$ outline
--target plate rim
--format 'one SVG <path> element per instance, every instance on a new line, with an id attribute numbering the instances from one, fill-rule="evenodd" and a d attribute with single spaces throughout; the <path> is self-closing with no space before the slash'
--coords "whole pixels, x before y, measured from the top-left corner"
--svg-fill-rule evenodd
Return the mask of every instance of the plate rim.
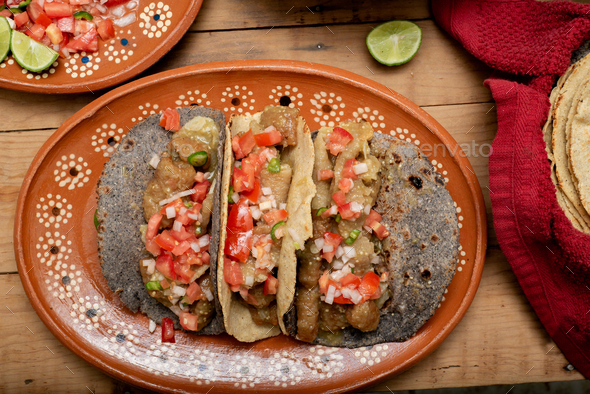
<path id="1" fill-rule="evenodd" d="M 449 132 L 429 114 L 407 98 L 383 85 L 360 75 L 335 67 L 316 63 L 288 60 L 239 60 L 199 64 L 166 71 L 151 75 L 123 85 L 101 96 L 85 106 L 70 117 L 53 133 L 37 152 L 26 174 L 20 189 L 16 208 L 13 241 L 18 272 L 26 294 L 37 314 L 52 334 L 67 348 L 81 358 L 116 379 L 151 390 L 173 392 L 173 388 L 159 385 L 130 375 L 116 369 L 87 350 L 68 343 L 69 338 L 41 306 L 40 300 L 27 274 L 27 270 L 23 249 L 23 228 L 22 217 L 25 207 L 25 202 L 33 178 L 47 155 L 61 139 L 65 136 L 76 126 L 110 103 L 126 95 L 156 83 L 162 83 L 172 79 L 205 74 L 234 71 L 258 71 L 289 72 L 318 76 L 341 82 L 366 90 L 406 112 L 418 120 L 448 147 L 462 149 Z M 393 368 L 346 386 L 336 388 L 329 392 L 341 392 L 365 388 L 376 384 L 408 369 L 432 353 L 450 334 L 462 319 L 473 301 L 481 280 L 487 246 L 487 216 L 482 192 L 477 178 L 467 157 L 459 154 L 453 156 L 453 160 L 460 170 L 468 186 L 474 205 L 476 237 L 476 248 L 473 269 L 467 290 L 456 311 L 438 334 L 418 352 Z"/>
<path id="2" fill-rule="evenodd" d="M 127 81 L 141 73 L 156 63 L 170 51 L 184 36 L 188 31 L 193 23 L 202 6 L 203 0 L 190 0 L 188 11 L 170 34 L 167 39 L 161 40 L 160 44 L 156 46 L 144 57 L 133 63 L 131 66 L 122 68 L 119 73 L 112 74 L 96 80 L 79 80 L 75 82 L 63 84 L 47 84 L 39 85 L 23 81 L 17 81 L 10 79 L 0 77 L 0 88 L 32 93 L 51 94 L 69 94 L 100 91 Z"/>

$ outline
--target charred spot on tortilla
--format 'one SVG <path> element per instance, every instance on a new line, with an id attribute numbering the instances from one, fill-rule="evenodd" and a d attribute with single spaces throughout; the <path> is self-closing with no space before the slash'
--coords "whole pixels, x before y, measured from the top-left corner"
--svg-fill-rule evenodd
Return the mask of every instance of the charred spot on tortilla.
<path id="1" fill-rule="evenodd" d="M 423 183 L 421 178 L 416 176 L 410 176 L 409 179 L 410 183 L 417 189 L 421 189 Z"/>
<path id="2" fill-rule="evenodd" d="M 159 126 L 161 114 L 156 114 L 135 125 L 123 139 L 105 166 L 97 185 L 98 201 L 97 218 L 99 223 L 98 230 L 98 252 L 103 274 L 110 289 L 116 292 L 125 306 L 133 312 L 141 312 L 160 325 L 163 318 L 172 318 L 176 329 L 181 329 L 178 316 L 168 308 L 149 295 L 143 282 L 139 267 L 140 259 L 150 257 L 141 238 L 139 227 L 146 224 L 143 213 L 143 196 L 147 185 L 156 171 L 148 164 L 155 153 L 165 152 L 172 135 Z M 221 164 L 223 160 L 223 143 L 225 136 L 225 117 L 221 111 L 203 107 L 178 108 L 181 124 L 184 125 L 197 116 L 212 118 L 220 128 L 220 141 L 217 153 Z M 215 203 L 211 219 L 210 268 L 212 280 L 216 281 L 216 261 L 220 224 L 219 209 L 218 205 L 221 181 L 221 170 L 218 170 L 215 182 Z M 215 335 L 224 331 L 223 318 L 217 296 L 217 288 L 213 287 L 216 314 L 212 321 L 196 334 Z"/>

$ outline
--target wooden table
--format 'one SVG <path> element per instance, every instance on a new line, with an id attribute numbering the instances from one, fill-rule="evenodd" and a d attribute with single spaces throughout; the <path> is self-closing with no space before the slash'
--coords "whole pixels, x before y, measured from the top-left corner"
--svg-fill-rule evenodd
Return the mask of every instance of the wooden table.
<path id="1" fill-rule="evenodd" d="M 266 0 L 205 0 L 205 4 L 188 33 L 172 51 L 147 71 L 144 75 L 192 64 L 225 60 L 274 58 L 310 61 L 339 67 L 380 82 L 414 101 L 439 121 L 459 143 L 479 146 L 492 143 L 497 125 L 495 106 L 490 93 L 481 83 L 492 71 L 468 53 L 434 22 L 427 1 L 325 0 L 313 3 Z M 0 192 L 0 392 L 142 392 L 124 383 L 114 380 L 76 356 L 52 336 L 31 308 L 18 276 L 12 243 L 15 205 L 23 178 L 32 159 L 40 147 L 62 122 L 98 96 L 99 92 L 69 96 L 29 94 L 0 89 Z M 505 257 L 500 249 L 494 232 L 489 198 L 487 158 L 480 155 L 469 158 L 478 177 L 486 200 L 489 236 L 486 263 L 478 293 L 471 307 L 460 324 L 434 353 L 406 372 L 373 387 L 370 391 L 380 391 L 572 380 L 584 379 L 580 373 L 563 369 L 569 363 L 545 331 L 524 295 Z M 422 47 L 413 60 L 406 65 L 392 68 L 382 66 L 371 58 L 365 45 L 365 36 L 380 22 L 394 19 L 413 19 L 423 30 Z"/>

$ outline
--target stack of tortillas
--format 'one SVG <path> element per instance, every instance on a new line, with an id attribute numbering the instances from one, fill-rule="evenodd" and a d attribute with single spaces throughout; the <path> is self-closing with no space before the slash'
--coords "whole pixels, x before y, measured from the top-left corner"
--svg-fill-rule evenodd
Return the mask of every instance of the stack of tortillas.
<path id="1" fill-rule="evenodd" d="M 590 82 L 590 54 L 570 67 L 558 81 L 550 96 L 551 108 L 548 119 L 543 130 L 546 147 L 552 170 L 551 176 L 556 188 L 558 202 L 574 226 L 581 231 L 590 234 Z"/>

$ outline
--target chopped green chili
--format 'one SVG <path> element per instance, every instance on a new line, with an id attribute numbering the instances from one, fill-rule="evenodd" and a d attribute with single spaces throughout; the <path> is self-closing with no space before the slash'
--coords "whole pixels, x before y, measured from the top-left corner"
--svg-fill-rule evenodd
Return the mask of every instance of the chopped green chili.
<path id="1" fill-rule="evenodd" d="M 146 283 L 146 289 L 150 291 L 158 291 L 163 290 L 162 285 L 157 281 L 150 281 Z"/>
<path id="2" fill-rule="evenodd" d="M 357 229 L 353 229 L 350 233 L 349 237 L 344 241 L 347 245 L 351 245 L 355 242 L 359 235 L 360 235 L 361 231 Z"/>
<path id="3" fill-rule="evenodd" d="M 76 12 L 72 15 L 76 18 L 74 19 L 84 19 L 90 21 L 94 20 L 93 19 L 93 16 L 89 13 L 85 11 L 80 11 Z"/>
<path id="4" fill-rule="evenodd" d="M 269 163 L 268 167 L 267 168 L 269 172 L 274 173 L 279 173 L 281 170 L 281 166 L 280 162 L 278 158 L 273 158 Z"/>
<path id="5" fill-rule="evenodd" d="M 316 213 L 316 216 L 320 216 L 329 208 L 323 207 L 319 209 L 318 209 Z"/>
<path id="6" fill-rule="evenodd" d="M 203 151 L 199 151 L 192 154 L 187 159 L 188 163 L 195 167 L 201 167 L 205 165 L 208 161 L 208 156 L 207 152 Z"/>
<path id="7" fill-rule="evenodd" d="M 275 236 L 277 235 L 276 232 L 281 226 L 285 225 L 285 223 L 284 221 L 280 221 L 273 226 L 271 230 L 271 237 L 275 242 L 278 238 Z"/>

